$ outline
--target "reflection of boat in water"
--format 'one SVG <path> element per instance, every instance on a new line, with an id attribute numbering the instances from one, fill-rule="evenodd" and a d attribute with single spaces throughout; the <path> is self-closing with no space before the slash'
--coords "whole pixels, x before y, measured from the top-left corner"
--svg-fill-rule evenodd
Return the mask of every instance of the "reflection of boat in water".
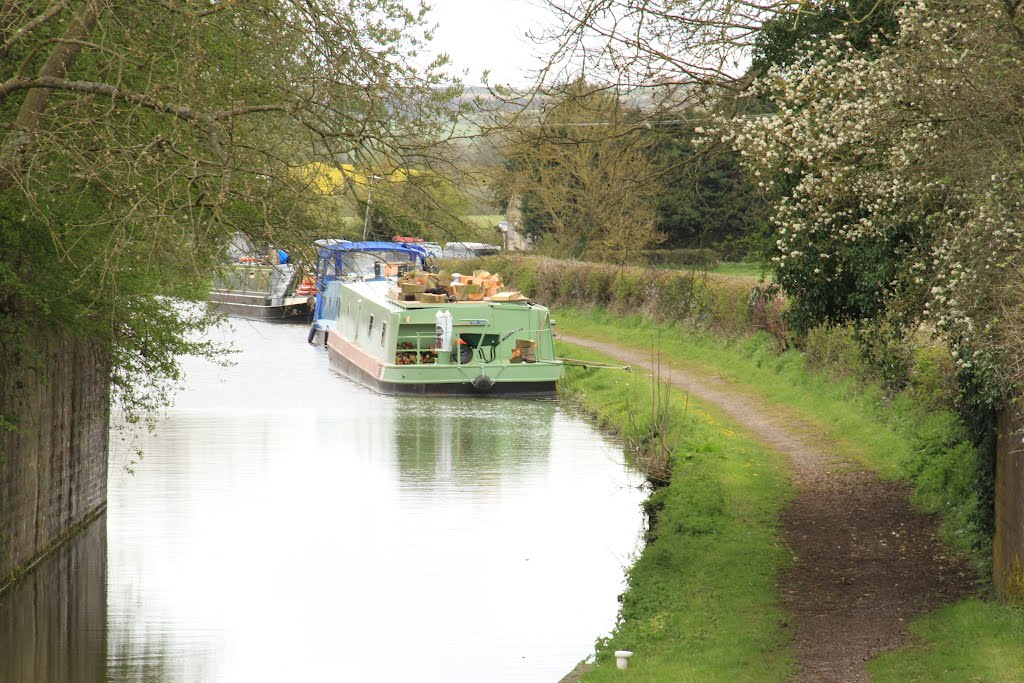
<path id="1" fill-rule="evenodd" d="M 393 420 L 394 445 L 400 477 L 406 482 L 429 488 L 442 485 L 444 481 L 456 482 L 461 494 L 494 492 L 497 481 L 521 476 L 528 471 L 546 471 L 552 454 L 552 436 L 558 403 L 554 401 L 522 401 L 515 403 L 515 420 L 501 418 L 505 409 L 491 401 L 483 402 L 471 399 L 453 399 L 440 402 L 429 398 L 402 398 Z"/>
<path id="2" fill-rule="evenodd" d="M 422 271 L 427 251 L 420 245 L 388 242 L 323 242 L 319 243 L 316 307 L 309 340 L 325 341 L 332 368 L 382 393 L 534 395 L 552 395 L 564 368 L 554 354 L 553 337 L 548 310 L 513 292 L 501 291 L 495 277 L 485 274 L 450 279 Z"/>
<path id="3" fill-rule="evenodd" d="M 231 316 L 272 321 L 307 322 L 311 319 L 315 293 L 313 277 L 304 275 L 302 269 L 289 262 L 289 256 L 284 252 L 271 248 L 266 255 L 255 255 L 251 247 L 243 250 L 236 250 L 231 262 L 216 275 L 208 298 L 215 310 Z"/>

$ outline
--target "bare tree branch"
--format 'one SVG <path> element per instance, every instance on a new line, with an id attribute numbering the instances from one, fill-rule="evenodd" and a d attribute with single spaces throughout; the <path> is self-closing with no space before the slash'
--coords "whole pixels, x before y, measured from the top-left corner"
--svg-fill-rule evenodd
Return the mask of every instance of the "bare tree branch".
<path id="1" fill-rule="evenodd" d="M 542 86 L 567 82 L 581 76 L 594 83 L 612 84 L 623 92 L 675 88 L 676 101 L 668 102 L 669 106 L 688 105 L 706 90 L 741 89 L 748 83 L 743 79 L 749 60 L 749 51 L 758 30 L 765 21 L 800 10 L 806 0 L 573 0 L 569 2 L 546 0 L 548 6 L 559 19 L 559 27 L 534 37 L 538 44 L 555 46 L 549 55 L 547 65 L 538 78 Z"/>
<path id="2" fill-rule="evenodd" d="M 51 53 L 39 73 L 39 77 L 61 79 L 82 49 L 81 41 L 89 35 L 105 8 L 106 2 L 102 0 L 87 0 L 79 9 L 64 35 L 66 42 L 59 44 Z M 33 89 L 23 103 L 16 120 L 16 126 L 24 130 L 33 130 L 38 126 L 50 98 L 50 89 Z"/>
<path id="3" fill-rule="evenodd" d="M 171 11 L 193 18 L 200 18 L 212 15 L 232 8 L 237 4 L 236 0 L 227 0 L 213 4 L 207 4 L 201 8 L 197 8 L 186 2 L 184 7 L 181 4 L 167 0 L 158 0 L 157 4 Z"/>
<path id="4" fill-rule="evenodd" d="M 4 57 L 14 45 L 44 23 L 58 14 L 68 6 L 68 0 L 59 0 L 52 4 L 42 13 L 38 15 L 13 33 L 0 47 L 0 58 Z"/>

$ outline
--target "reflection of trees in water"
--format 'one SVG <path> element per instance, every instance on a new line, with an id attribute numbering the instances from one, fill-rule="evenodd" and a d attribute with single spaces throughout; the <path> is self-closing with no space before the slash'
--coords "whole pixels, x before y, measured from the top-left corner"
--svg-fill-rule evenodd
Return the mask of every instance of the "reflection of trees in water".
<path id="1" fill-rule="evenodd" d="M 214 681 L 218 678 L 212 666 L 214 658 L 205 656 L 202 652 L 192 652 L 184 659 L 181 655 L 185 650 L 180 642 L 173 642 L 170 634 L 155 627 L 150 630 L 139 630 L 136 623 L 131 625 L 137 628 L 127 630 L 120 634 L 112 632 L 111 637 L 114 641 L 111 645 L 106 674 L 105 683 L 167 683 L 171 681 Z"/>
<path id="2" fill-rule="evenodd" d="M 105 577 L 107 543 L 106 514 L 93 521 L 80 535 L 47 558 L 30 573 L 0 596 L 0 681 L 44 681 L 48 683 L 101 683 L 105 681 L 106 643 L 106 605 Z"/>
<path id="3" fill-rule="evenodd" d="M 163 683 L 173 680 L 173 670 L 168 661 L 168 653 L 174 648 L 166 635 L 132 633 L 112 644 L 106 682 L 111 683 Z M 202 678 L 194 680 L 212 680 Z"/>
<path id="4" fill-rule="evenodd" d="M 166 633 L 138 631 L 138 624 L 130 621 L 120 625 L 108 623 L 106 574 L 107 548 L 107 519 L 104 513 L 72 540 L 55 551 L 19 582 L 0 595 L 0 682 L 83 683 L 161 683 L 174 679 L 182 664 L 171 660 L 167 653 L 175 651 Z M 200 662 L 191 661 L 186 664 L 196 676 L 190 680 L 214 680 L 202 671 Z"/>
<path id="5" fill-rule="evenodd" d="M 455 479 L 464 480 L 486 480 L 545 461 L 549 455 L 553 422 L 556 406 L 555 402 L 519 400 L 405 399 L 396 404 L 395 436 L 401 479 L 420 481 Z"/>
<path id="6" fill-rule="evenodd" d="M 182 630 L 173 627 L 169 631 L 166 625 L 158 620 L 145 619 L 129 609 L 121 618 L 121 623 L 110 623 L 110 642 L 106 673 L 105 683 L 167 683 L 171 681 L 217 681 L 212 653 L 196 641 L 186 645 L 181 642 Z M 119 603 L 124 607 L 132 607 L 130 600 Z"/>

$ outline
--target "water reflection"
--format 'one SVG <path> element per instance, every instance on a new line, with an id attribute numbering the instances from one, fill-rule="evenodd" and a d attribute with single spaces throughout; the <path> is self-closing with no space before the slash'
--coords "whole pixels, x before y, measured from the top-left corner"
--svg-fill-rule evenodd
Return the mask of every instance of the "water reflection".
<path id="1" fill-rule="evenodd" d="M 639 479 L 621 464 L 621 453 L 586 424 L 550 402 L 437 400 L 382 397 L 327 371 L 323 350 L 306 346 L 302 329 L 242 324 L 227 339 L 245 351 L 231 369 L 188 360 L 188 387 L 152 434 L 134 444 L 146 454 L 133 477 L 122 469 L 133 451 L 120 441 L 112 451 L 107 544 L 83 535 L 56 565 L 85 552 L 96 566 L 85 590 L 67 583 L 68 572 L 56 569 L 20 586 L 0 604 L 7 627 L 31 612 L 35 630 L 5 630 L 0 650 L 2 681 L 150 681 L 163 683 L 287 681 L 555 681 L 592 650 L 594 639 L 612 628 L 623 575 L 641 526 Z M 74 676 L 49 675 L 61 667 Z"/>
<path id="2" fill-rule="evenodd" d="M 105 519 L 101 517 L 81 534 L 72 545 L 45 561 L 12 590 L 0 595 L 0 682 L 97 683 L 105 680 L 106 622 L 105 575 L 106 530 Z"/>
<path id="3" fill-rule="evenodd" d="M 487 488 L 492 477 L 511 475 L 526 468 L 542 464 L 550 454 L 551 434 L 557 405 L 552 401 L 502 401 L 496 405 L 490 402 L 462 399 L 441 401 L 425 399 L 405 399 L 395 423 L 395 443 L 402 480 L 410 484 L 417 481 L 432 485 L 453 481 L 462 486 Z"/>

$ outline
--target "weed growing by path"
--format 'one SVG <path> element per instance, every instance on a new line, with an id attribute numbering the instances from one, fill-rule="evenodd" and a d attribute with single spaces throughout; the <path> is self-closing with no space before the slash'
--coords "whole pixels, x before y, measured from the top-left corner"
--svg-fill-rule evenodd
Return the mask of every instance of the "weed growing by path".
<path id="1" fill-rule="evenodd" d="M 669 484 L 673 472 L 675 443 L 679 431 L 674 426 L 686 413 L 688 400 L 680 407 L 677 401 L 673 401 L 671 386 L 666 380 L 659 365 L 654 377 L 644 383 L 648 388 L 647 400 L 627 404 L 628 426 L 625 433 L 627 449 L 637 467 L 656 490 Z"/>

